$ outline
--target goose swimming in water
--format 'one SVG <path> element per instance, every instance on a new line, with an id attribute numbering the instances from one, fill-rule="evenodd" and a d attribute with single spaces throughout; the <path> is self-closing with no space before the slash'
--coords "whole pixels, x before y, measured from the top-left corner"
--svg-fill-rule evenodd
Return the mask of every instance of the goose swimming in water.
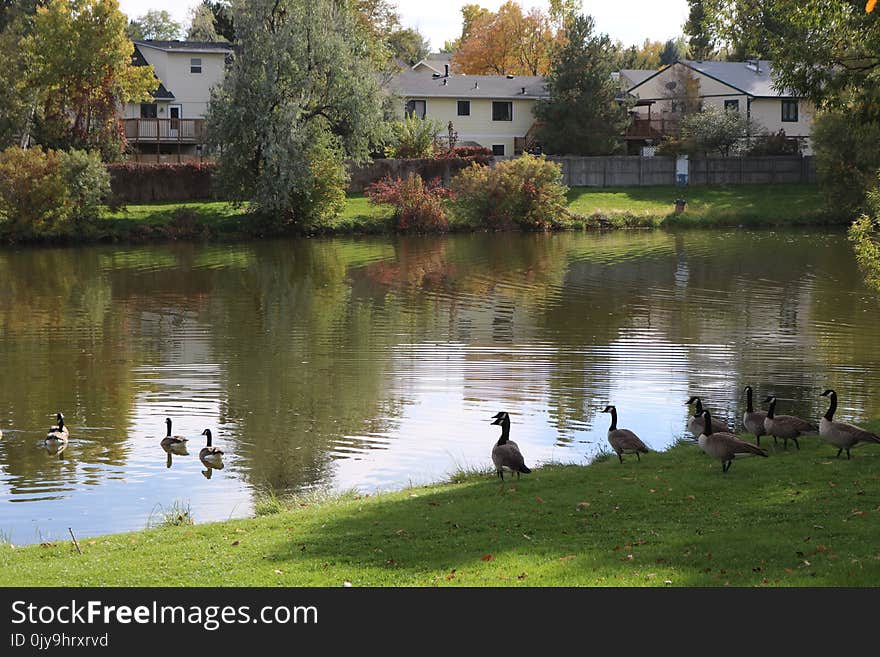
<path id="1" fill-rule="evenodd" d="M 57 425 L 51 427 L 48 432 L 44 440 L 46 444 L 52 443 L 57 444 L 62 443 L 67 444 L 69 437 L 69 432 L 64 422 L 64 415 L 59 411 L 56 416 Z"/>
<path id="2" fill-rule="evenodd" d="M 212 446 L 212 434 L 210 430 L 206 428 L 201 435 L 207 436 L 207 445 L 200 450 L 199 455 L 200 460 L 207 466 L 219 469 L 223 467 L 222 459 L 224 452 L 216 446 Z"/>
<path id="3" fill-rule="evenodd" d="M 170 418 L 166 418 L 165 422 L 166 426 L 166 435 L 162 440 L 160 444 L 164 447 L 180 446 L 185 444 L 188 440 L 187 438 L 179 435 L 172 436 L 172 421 Z"/>

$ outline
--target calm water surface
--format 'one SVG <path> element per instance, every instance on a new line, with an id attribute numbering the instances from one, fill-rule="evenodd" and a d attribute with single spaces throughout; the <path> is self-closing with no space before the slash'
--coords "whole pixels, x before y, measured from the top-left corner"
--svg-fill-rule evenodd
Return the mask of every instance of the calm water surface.
<path id="1" fill-rule="evenodd" d="M 698 393 L 719 416 L 740 417 L 744 384 L 779 395 L 779 412 L 818 417 L 826 403 L 817 396 L 828 385 L 841 393 L 841 417 L 856 421 L 880 415 L 880 301 L 864 287 L 843 233 L 734 231 L 620 232 L 604 235 L 469 235 L 434 238 L 299 240 L 247 244 L 0 250 L 0 536 L 17 544 L 64 538 L 70 526 L 80 536 L 139 529 L 176 501 L 190 504 L 197 522 L 249 514 L 256 490 L 297 491 L 323 486 L 371 492 L 441 479 L 460 466 L 486 468 L 498 430 L 488 422 L 499 409 L 512 414 L 512 434 L 531 465 L 550 460 L 585 463 L 605 444 L 608 416 L 597 412 L 607 403 L 617 404 L 621 425 L 633 429 L 651 446 L 662 450 L 684 434 L 687 396 Z M 55 456 L 39 446 L 57 410 L 64 412 L 71 431 L 69 447 Z M 174 418 L 174 432 L 190 437 L 188 455 L 167 455 L 159 445 L 166 415 Z M 226 454 L 223 470 L 207 469 L 197 457 L 207 427 Z"/>

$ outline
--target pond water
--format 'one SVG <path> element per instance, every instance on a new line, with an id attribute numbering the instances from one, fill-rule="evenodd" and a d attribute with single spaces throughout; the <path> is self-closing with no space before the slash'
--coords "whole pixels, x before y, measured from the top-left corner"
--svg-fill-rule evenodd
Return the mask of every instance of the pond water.
<path id="1" fill-rule="evenodd" d="M 490 416 L 504 409 L 529 466 L 553 460 L 586 464 L 605 443 L 608 416 L 598 412 L 608 403 L 617 404 L 621 426 L 633 429 L 653 448 L 663 449 L 685 434 L 687 396 L 697 393 L 719 417 L 741 417 L 743 385 L 752 384 L 761 400 L 771 390 L 779 397 L 778 411 L 816 418 L 825 409 L 824 387 L 835 387 L 840 395 L 840 417 L 857 421 L 880 415 L 880 302 L 862 283 L 844 233 L 820 231 L 695 231 L 674 233 L 657 230 L 601 234 L 486 234 L 423 238 L 342 238 L 268 242 L 2 250 L 0 263 L 0 537 L 17 544 L 65 538 L 69 526 L 80 537 L 142 528 L 176 502 L 189 505 L 197 522 L 248 515 L 257 490 L 296 491 L 327 487 L 372 492 L 442 479 L 458 468 L 488 468 L 497 431 Z M 64 413 L 71 437 L 64 452 L 52 455 L 39 445 L 58 410 Z M 223 470 L 207 468 L 197 456 L 207 427 L 225 453 Z M 168 455 L 160 446 L 166 416 L 174 420 L 174 433 L 189 437 L 188 455 Z"/>

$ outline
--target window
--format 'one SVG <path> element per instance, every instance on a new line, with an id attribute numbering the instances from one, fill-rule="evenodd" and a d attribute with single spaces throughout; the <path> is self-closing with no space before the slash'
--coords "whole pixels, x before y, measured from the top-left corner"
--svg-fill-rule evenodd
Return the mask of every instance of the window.
<path id="1" fill-rule="evenodd" d="M 493 101 L 492 106 L 492 121 L 512 121 L 512 102 L 505 102 Z"/>
<path id="2" fill-rule="evenodd" d="M 796 100 L 787 99 L 782 101 L 782 115 L 781 120 L 784 122 L 798 122 L 798 101 Z"/>
<path id="3" fill-rule="evenodd" d="M 424 119 L 426 115 L 426 100 L 411 100 L 406 103 L 405 110 L 406 115 L 409 116 L 415 115 L 417 118 Z"/>
<path id="4" fill-rule="evenodd" d="M 492 146 L 492 150 L 493 156 L 505 156 L 505 144 L 496 144 Z"/>
<path id="5" fill-rule="evenodd" d="M 157 118 L 158 115 L 157 110 L 157 103 L 141 103 L 140 110 L 140 118 Z"/>
<path id="6" fill-rule="evenodd" d="M 191 58 L 190 63 L 190 72 L 194 74 L 202 74 L 202 58 Z"/>
<path id="7" fill-rule="evenodd" d="M 724 100 L 724 109 L 727 111 L 734 111 L 739 112 L 739 102 L 738 98 L 733 100 Z"/>
<path id="8" fill-rule="evenodd" d="M 470 101 L 461 101 L 461 100 L 457 102 L 457 116 L 470 116 Z"/>

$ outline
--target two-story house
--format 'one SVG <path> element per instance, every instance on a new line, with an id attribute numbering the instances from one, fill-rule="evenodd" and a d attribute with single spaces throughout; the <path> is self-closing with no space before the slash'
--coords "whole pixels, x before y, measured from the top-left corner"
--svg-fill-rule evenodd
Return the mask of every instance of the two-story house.
<path id="1" fill-rule="evenodd" d="M 122 116 L 126 137 L 137 158 L 143 160 L 187 159 L 201 155 L 204 138 L 204 119 L 210 98 L 211 88 L 223 79 L 228 56 L 232 50 L 232 44 L 221 42 L 163 41 L 134 41 L 133 64 L 143 66 L 152 65 L 159 84 L 150 102 L 125 104 Z"/>
<path id="2" fill-rule="evenodd" d="M 461 75 L 451 74 L 446 64 L 442 73 L 434 72 L 420 63 L 413 68 L 394 77 L 390 89 L 402 99 L 400 112 L 438 121 L 444 129 L 451 122 L 461 144 L 475 144 L 491 149 L 495 156 L 520 155 L 527 146 L 527 137 L 535 121 L 533 109 L 538 100 L 548 97 L 543 77 L 517 76 Z"/>
<path id="3" fill-rule="evenodd" d="M 799 141 L 805 154 L 809 154 L 814 109 L 810 101 L 774 87 L 772 62 L 765 60 L 750 60 L 743 62 L 728 62 L 681 60 L 658 70 L 623 70 L 619 72 L 619 79 L 625 92 L 634 103 L 634 119 L 627 134 L 627 140 L 635 144 L 655 142 L 664 135 L 677 133 L 679 119 L 689 96 L 694 96 L 702 107 L 710 105 L 743 113 L 768 132 L 778 133 L 781 129 L 787 137 Z"/>

